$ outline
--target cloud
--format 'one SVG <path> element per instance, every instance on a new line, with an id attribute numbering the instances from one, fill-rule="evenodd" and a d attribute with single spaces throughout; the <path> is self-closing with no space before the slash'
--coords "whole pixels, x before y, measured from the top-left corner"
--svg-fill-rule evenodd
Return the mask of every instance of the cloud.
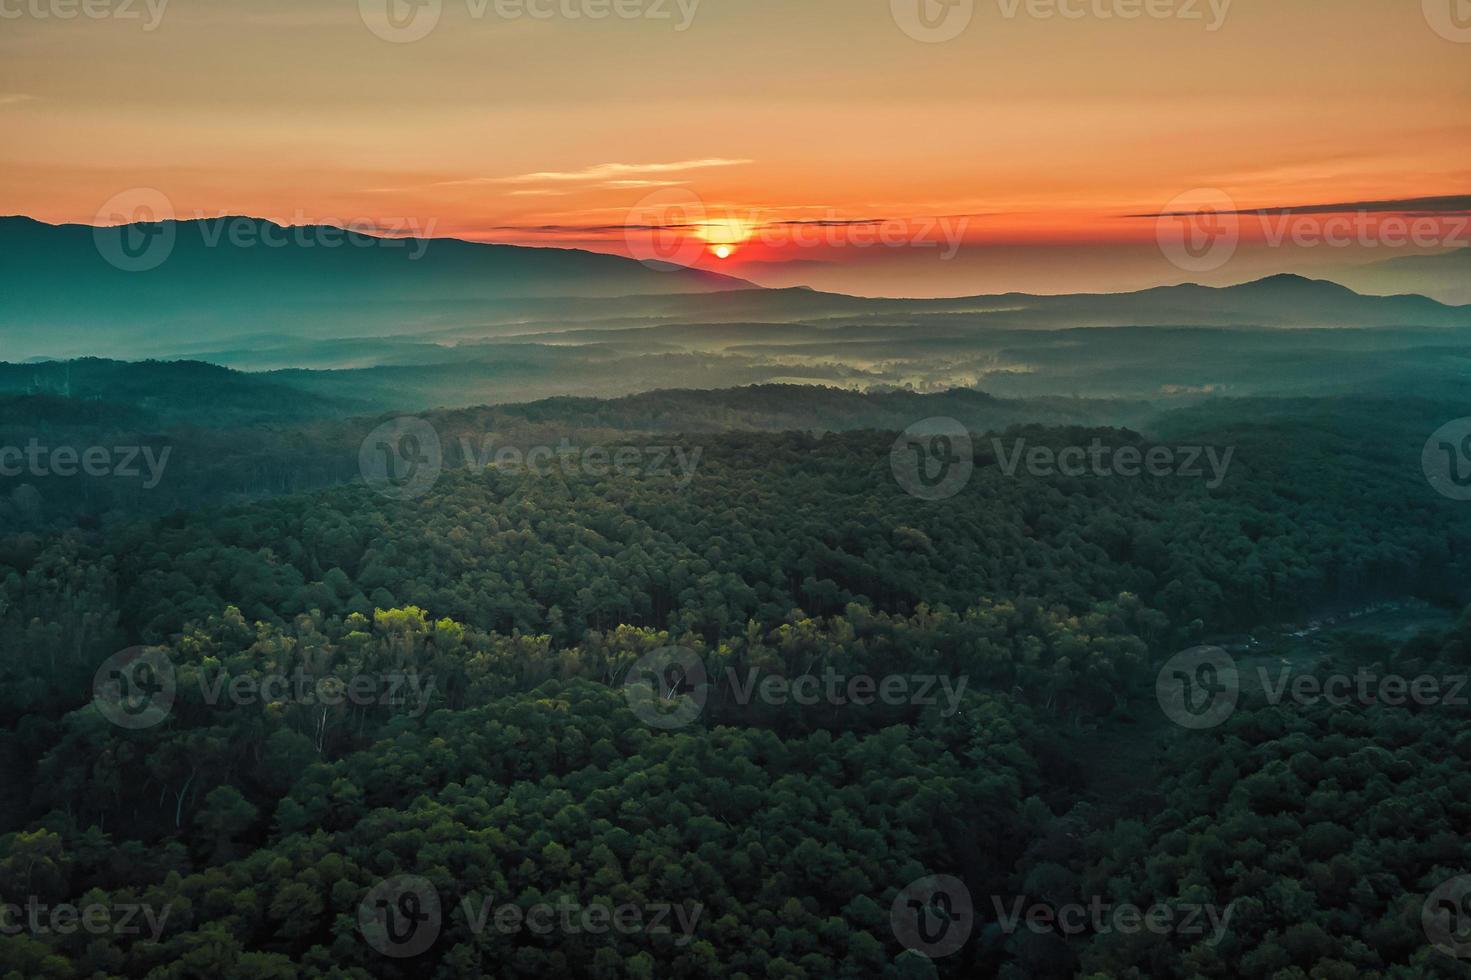
<path id="1" fill-rule="evenodd" d="M 485 177 L 439 182 L 436 186 L 480 184 L 590 183 L 615 182 L 617 186 L 664 186 L 657 183 L 640 183 L 638 179 L 655 174 L 681 173 L 694 170 L 750 164 L 755 161 L 745 159 L 707 158 L 672 162 L 635 164 L 617 163 L 599 164 L 575 171 L 544 171 L 504 177 Z"/>
<path id="2" fill-rule="evenodd" d="M 21 93 L 0 93 L 0 106 L 7 105 L 17 104 L 36 100 L 37 96 Z"/>
<path id="3" fill-rule="evenodd" d="M 1356 212 L 1411 214 L 1418 216 L 1471 214 L 1471 195 L 1449 195 L 1430 197 L 1273 207 L 1219 212 L 1223 214 L 1254 215 L 1334 214 Z M 1152 219 L 1193 215 L 1193 210 L 1142 214 L 1130 214 L 1123 217 Z"/>
<path id="4" fill-rule="evenodd" d="M 500 177 L 479 177 L 437 181 L 406 186 L 364 188 L 363 193 L 394 193 L 431 187 L 549 184 L 553 186 L 575 185 L 567 191 L 537 190 L 511 191 L 507 193 L 522 196 L 553 196 L 572 192 L 582 185 L 596 189 L 635 189 L 673 187 L 687 184 L 687 180 L 660 179 L 656 175 L 685 173 L 690 171 L 713 168 L 745 165 L 755 162 L 749 159 L 704 158 L 682 161 L 637 164 L 607 163 L 590 166 L 576 171 L 546 171 Z"/>
<path id="5" fill-rule="evenodd" d="M 620 233 L 628 231 L 655 231 L 694 230 L 703 226 L 694 223 L 642 224 L 621 223 L 617 224 L 589 224 L 585 225 L 553 224 L 529 225 L 494 225 L 488 230 L 527 232 L 531 233 L 560 235 L 565 234 L 579 235 Z"/>
<path id="6" fill-rule="evenodd" d="M 912 219 L 878 218 L 858 218 L 856 219 L 791 219 L 768 223 L 774 226 L 799 227 L 841 227 L 874 226 L 898 220 L 914 220 Z"/>
<path id="7" fill-rule="evenodd" d="M 689 181 L 667 180 L 629 179 L 604 181 L 600 186 L 607 189 L 638 188 L 664 187 L 683 186 Z"/>

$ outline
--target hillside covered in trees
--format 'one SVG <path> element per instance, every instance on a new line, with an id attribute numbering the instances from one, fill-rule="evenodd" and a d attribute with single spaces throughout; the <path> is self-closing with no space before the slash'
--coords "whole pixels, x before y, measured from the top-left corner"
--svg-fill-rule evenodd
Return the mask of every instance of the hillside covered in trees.
<path id="1" fill-rule="evenodd" d="M 0 812 L 0 899 L 13 904 L 138 911 L 139 931 L 25 929 L 0 937 L 0 977 L 812 977 L 1466 977 L 1421 920 L 1430 893 L 1468 869 L 1470 743 L 1464 701 L 1342 704 L 1271 698 L 1272 684 L 1243 683 L 1231 717 L 1206 729 L 1174 724 L 1155 686 L 1179 651 L 1218 642 L 1249 664 L 1289 664 L 1308 679 L 1361 671 L 1455 678 L 1469 669 L 1471 513 L 1426 483 L 1419 452 L 1448 407 L 1404 400 L 1223 401 L 1154 416 L 1147 429 L 971 420 L 975 472 L 944 500 L 905 492 L 892 453 L 907 408 L 996 413 L 1006 406 L 979 394 L 865 396 L 813 391 L 776 401 L 743 393 L 662 393 L 610 403 L 571 400 L 434 415 L 448 463 L 424 494 L 393 500 L 351 473 L 364 422 L 323 417 L 287 434 L 259 417 L 193 433 L 238 466 L 236 432 L 294 444 L 319 490 L 201 497 L 187 511 L 130 518 L 118 503 L 69 528 L 63 519 L 0 536 L 1 764 L 12 792 Z M 1008 472 L 1009 447 L 1130 446 L 1142 454 L 1165 442 L 1231 452 L 1221 478 Z M 461 434 L 550 443 L 556 433 L 665 452 L 665 466 L 544 468 L 483 458 Z M 1406 639 L 1338 631 L 1305 654 L 1283 637 L 1375 604 L 1412 602 L 1444 624 Z M 1126 906 L 1166 911 L 1174 927 L 1133 930 L 1093 911 L 1074 929 L 1057 912 Z M 594 909 L 634 909 L 624 928 L 598 928 Z M 404 916 L 434 933 L 420 948 L 402 945 Z M 558 924 L 542 932 L 514 915 L 541 906 Z M 939 908 L 934 875 L 963 884 Z"/>

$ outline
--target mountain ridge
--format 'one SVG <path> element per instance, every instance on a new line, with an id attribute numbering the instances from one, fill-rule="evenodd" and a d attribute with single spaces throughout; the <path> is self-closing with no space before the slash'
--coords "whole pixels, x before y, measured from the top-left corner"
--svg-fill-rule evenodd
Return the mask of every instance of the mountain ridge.
<path id="1" fill-rule="evenodd" d="M 1044 295 L 1017 292 L 925 299 L 859 297 L 801 287 L 766 288 L 723 274 L 577 249 L 480 243 L 453 238 L 392 237 L 322 224 L 282 225 L 264 218 L 229 216 L 103 227 L 42 222 L 25 216 L 1 217 L 0 326 L 6 360 L 103 356 L 170 358 L 238 349 L 249 338 L 284 336 L 306 345 L 356 340 L 369 345 L 410 338 L 448 344 L 568 330 L 732 323 L 813 324 L 866 328 L 886 323 L 916 323 L 917 333 L 1124 326 L 1299 327 L 1471 327 L 1471 306 L 1451 306 L 1419 295 L 1365 296 L 1337 282 L 1284 273 L 1226 287 L 1177 282 L 1134 292 Z"/>

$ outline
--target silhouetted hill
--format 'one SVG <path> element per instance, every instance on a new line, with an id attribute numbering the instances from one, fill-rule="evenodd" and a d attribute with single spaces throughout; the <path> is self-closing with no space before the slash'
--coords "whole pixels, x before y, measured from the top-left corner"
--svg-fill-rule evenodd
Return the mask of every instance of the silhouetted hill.
<path id="1" fill-rule="evenodd" d="M 0 294 L 5 296 L 0 318 L 11 360 L 33 355 L 177 353 L 184 344 L 278 331 L 299 337 L 366 336 L 412 332 L 490 312 L 506 301 L 551 297 L 595 298 L 758 288 L 742 280 L 680 267 L 653 267 L 626 258 L 576 250 L 481 244 L 452 239 L 387 238 L 325 226 L 284 227 L 258 218 L 234 217 L 95 228 L 83 225 L 50 225 L 23 217 L 0 218 Z"/>
<path id="2" fill-rule="evenodd" d="M 520 305 L 518 323 L 457 330 L 456 337 L 530 333 L 528 326 L 539 322 L 563 329 L 572 324 L 625 328 L 672 323 L 684 324 L 785 322 L 825 320 L 872 326 L 920 321 L 929 329 L 1059 329 L 1101 326 L 1419 327 L 1471 327 L 1471 306 L 1448 306 L 1422 296 L 1365 296 L 1329 281 L 1283 275 L 1227 287 L 1180 284 L 1127 293 L 1052 295 L 1012 293 L 934 299 L 864 298 L 794 287 L 697 294 L 637 297 L 612 303 L 593 303 L 572 298 L 555 302 L 537 300 Z"/>
<path id="3" fill-rule="evenodd" d="M 347 398 L 334 400 L 283 385 L 264 375 L 247 373 L 197 361 L 150 361 L 130 362 L 97 358 L 18 364 L 0 362 L 0 398 L 10 399 L 4 421 L 16 423 L 20 406 L 28 402 L 74 406 L 79 414 L 89 418 L 99 417 L 118 423 L 124 412 L 162 424 L 208 425 L 295 421 L 365 410 L 368 404 Z"/>
<path id="4" fill-rule="evenodd" d="M 6 360 L 22 361 L 38 355 L 189 358 L 252 368 L 365 368 L 458 362 L 460 355 L 443 346 L 515 338 L 519 344 L 582 344 L 594 367 L 621 353 L 655 354 L 655 337 L 665 353 L 774 341 L 773 332 L 834 328 L 822 339 L 847 343 L 901 335 L 911 348 L 1007 331 L 1091 327 L 1471 327 L 1471 307 L 1451 307 L 1421 296 L 1364 296 L 1335 283 L 1285 274 L 1226 288 L 1181 284 L 1130 293 L 1045 296 L 1017 293 L 937 299 L 871 299 L 798 288 L 761 289 L 742 280 L 685 268 L 657 268 L 625 258 L 580 251 L 479 244 L 451 239 L 385 238 L 323 226 L 282 227 L 256 218 L 225 218 L 120 226 L 47 225 L 27 218 L 0 218 L 0 296 L 0 335 Z M 790 380 L 836 383 L 890 382 L 887 378 L 861 379 L 808 363 L 798 372 L 706 375 L 691 387 L 715 387 Z M 506 370 L 522 363 L 531 398 L 561 390 L 529 357 L 503 361 Z M 598 395 L 671 385 L 670 373 L 654 364 L 658 376 L 635 384 L 599 388 Z M 617 331 L 619 350 L 590 350 L 601 330 Z"/>
<path id="5" fill-rule="evenodd" d="M 1329 273 L 1332 278 L 1360 292 L 1373 294 L 1418 293 L 1446 303 L 1461 304 L 1471 303 L 1471 247 L 1429 255 L 1409 255 L 1366 264 L 1339 268 Z"/>
<path id="6" fill-rule="evenodd" d="M 1284 274 L 1234 286 L 1213 287 L 1190 283 L 1158 287 L 1131 293 L 1048 295 L 1013 293 L 930 300 L 857 300 L 844 296 L 846 309 L 879 312 L 902 310 L 918 314 L 984 314 L 986 324 L 1056 328 L 1087 326 L 1136 326 L 1167 325 L 1305 327 L 1363 326 L 1471 326 L 1471 307 L 1451 307 L 1422 296 L 1364 296 L 1334 282 Z M 723 305 L 750 308 L 781 302 L 821 307 L 829 294 L 784 290 L 767 290 L 759 294 L 731 296 Z"/>

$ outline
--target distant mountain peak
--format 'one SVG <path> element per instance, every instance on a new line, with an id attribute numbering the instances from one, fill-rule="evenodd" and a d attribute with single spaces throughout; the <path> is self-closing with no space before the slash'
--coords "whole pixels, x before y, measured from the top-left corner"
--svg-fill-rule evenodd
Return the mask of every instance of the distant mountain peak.
<path id="1" fill-rule="evenodd" d="M 1311 278 L 1293 273 L 1280 273 L 1226 288 L 1233 289 L 1267 291 L 1306 291 L 1339 294 L 1355 294 L 1353 290 L 1328 280 Z"/>

